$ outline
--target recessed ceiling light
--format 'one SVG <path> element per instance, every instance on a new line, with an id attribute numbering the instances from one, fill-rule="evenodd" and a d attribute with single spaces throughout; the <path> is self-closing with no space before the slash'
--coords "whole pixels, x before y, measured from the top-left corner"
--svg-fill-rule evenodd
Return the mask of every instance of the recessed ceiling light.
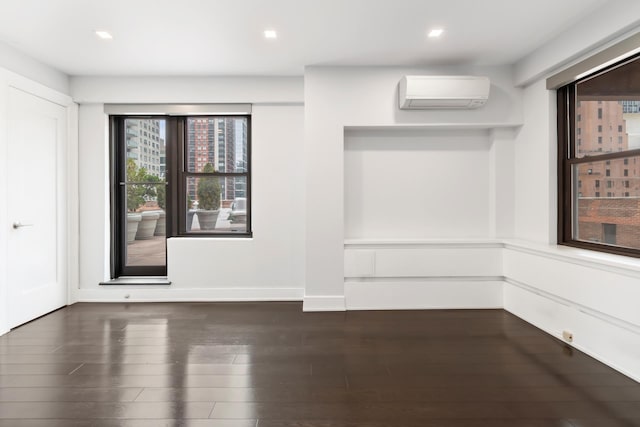
<path id="1" fill-rule="evenodd" d="M 269 29 L 264 31 L 264 37 L 267 39 L 276 39 L 277 37 L 277 33 L 276 31 L 272 29 Z"/>
<path id="2" fill-rule="evenodd" d="M 98 37 L 104 40 L 114 39 L 113 38 L 113 37 L 109 32 L 100 30 L 96 30 L 95 33 Z"/>
<path id="3" fill-rule="evenodd" d="M 443 34 L 444 30 L 440 28 L 436 28 L 429 31 L 428 36 L 430 38 L 437 38 L 441 36 Z"/>

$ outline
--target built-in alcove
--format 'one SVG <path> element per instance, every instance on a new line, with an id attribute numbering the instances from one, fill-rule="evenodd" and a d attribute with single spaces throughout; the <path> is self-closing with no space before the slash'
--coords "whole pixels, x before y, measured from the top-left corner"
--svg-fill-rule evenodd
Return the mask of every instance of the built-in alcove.
<path id="1" fill-rule="evenodd" d="M 433 124 L 435 125 L 346 128 L 344 136 L 344 288 L 346 309 L 491 308 L 502 307 L 502 245 L 496 238 L 509 233 L 513 223 L 513 154 L 514 126 L 485 124 Z"/>
<path id="2" fill-rule="evenodd" d="M 491 196 L 491 142 L 489 129 L 459 129 L 435 128 L 421 129 L 383 128 L 379 129 L 346 129 L 345 134 L 344 157 L 344 227 L 345 239 L 379 239 L 490 238 Z"/>

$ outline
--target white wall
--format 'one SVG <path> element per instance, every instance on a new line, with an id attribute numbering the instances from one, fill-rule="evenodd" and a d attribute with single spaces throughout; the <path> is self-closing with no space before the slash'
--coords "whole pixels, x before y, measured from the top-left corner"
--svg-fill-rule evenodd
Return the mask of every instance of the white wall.
<path id="1" fill-rule="evenodd" d="M 521 239 L 544 243 L 556 243 L 557 210 L 556 171 L 557 148 L 555 92 L 545 90 L 545 81 L 539 81 L 524 89 L 524 104 L 525 124 L 517 135 L 514 152 L 515 178 L 515 236 Z"/>
<path id="2" fill-rule="evenodd" d="M 79 185 L 80 273 L 79 280 L 79 288 L 85 288 L 92 284 L 94 285 L 109 278 L 109 257 L 110 251 L 109 230 L 109 192 L 108 121 L 104 111 L 103 104 L 80 104 L 79 111 Z M 80 300 L 79 294 L 76 289 L 76 300 Z"/>
<path id="3" fill-rule="evenodd" d="M 297 159 L 303 158 L 303 131 L 302 78 L 162 78 L 154 79 L 72 78 L 73 96 L 85 101 L 80 108 L 80 195 L 81 259 L 80 284 L 77 299 L 81 301 L 122 300 L 127 294 L 130 301 L 153 300 L 262 300 L 302 299 L 304 284 L 304 242 L 303 163 Z M 254 103 L 252 117 L 252 221 L 254 234 L 252 239 L 174 238 L 168 239 L 168 278 L 172 283 L 171 287 L 135 286 L 99 286 L 99 282 L 109 279 L 109 227 L 108 142 L 103 102 L 113 103 Z"/>
<path id="4" fill-rule="evenodd" d="M 344 140 L 344 278 L 345 309 L 502 308 L 502 259 L 500 244 L 488 242 L 497 234 L 496 211 L 513 217 L 513 209 L 497 205 L 501 197 L 512 199 L 513 193 L 497 184 L 503 180 L 513 182 L 513 175 L 501 177 L 496 155 L 513 145 L 513 134 L 509 141 L 499 140 L 494 132 L 487 129 L 440 128 L 432 129 L 407 129 L 390 127 L 386 129 L 346 130 Z M 484 240 L 478 244 L 473 239 Z"/>
<path id="5" fill-rule="evenodd" d="M 345 172 L 345 131 L 403 129 L 422 131 L 420 138 L 431 138 L 441 132 L 452 132 L 452 138 L 463 139 L 469 129 L 483 129 L 490 135 L 480 142 L 483 157 L 490 163 L 504 158 L 510 149 L 506 141 L 513 143 L 513 135 L 503 128 L 517 127 L 521 120 L 520 91 L 514 88 L 509 67 L 495 68 L 454 67 L 426 69 L 372 68 L 336 68 L 312 67 L 305 71 L 305 128 L 307 213 L 306 218 L 306 284 L 304 310 L 340 310 L 350 305 L 345 299 L 345 208 L 344 204 Z M 461 74 L 488 75 L 492 82 L 490 100 L 484 108 L 477 110 L 449 111 L 400 111 L 397 106 L 397 85 L 402 76 L 407 74 Z M 505 198 L 497 194 L 510 189 L 497 181 L 512 180 L 509 168 L 500 167 L 495 174 L 486 168 L 481 179 L 491 187 L 482 191 L 489 200 L 481 211 L 486 225 L 473 227 L 476 235 L 490 237 L 494 234 L 509 233 L 509 219 L 506 226 L 496 226 L 497 204 L 511 212 L 512 194 Z M 454 221 L 444 220 L 431 229 L 454 230 Z M 403 237 L 402 230 L 384 230 L 384 236 Z M 475 197 L 470 190 L 461 196 Z M 463 149 L 459 154 L 463 157 L 469 155 Z M 363 197 L 373 200 L 374 195 L 368 194 Z M 437 236 L 426 232 L 425 237 Z M 350 205 L 350 212 L 358 208 Z M 410 156 L 401 156 L 410 161 Z M 497 184 L 501 191 L 495 190 Z"/>
<path id="6" fill-rule="evenodd" d="M 520 86 L 528 85 L 548 76 L 548 74 L 580 61 L 586 55 L 590 55 L 625 37 L 638 32 L 640 25 L 640 3 L 636 0 L 617 0 L 606 2 L 602 7 L 587 16 L 583 17 L 571 27 L 517 62 L 514 67 L 515 83 Z"/>
<path id="7" fill-rule="evenodd" d="M 436 130 L 429 132 L 417 130 L 395 130 L 377 131 L 366 130 L 362 131 L 346 131 L 344 145 L 345 239 L 371 239 L 389 238 L 393 239 L 468 238 L 490 237 L 490 153 L 491 143 L 488 130 Z"/>
<path id="8" fill-rule="evenodd" d="M 0 66 L 10 71 L 62 93 L 69 94 L 69 77 L 60 71 L 38 61 L 27 55 L 4 43 L 0 42 Z"/>
<path id="9" fill-rule="evenodd" d="M 127 78 L 111 77 L 71 77 L 70 87 L 75 101 L 82 104 L 89 103 L 178 103 L 182 104 L 201 103 L 223 103 L 288 104 L 300 105 L 303 100 L 304 80 L 298 77 L 131 77 Z"/>
<path id="10" fill-rule="evenodd" d="M 178 289 L 188 288 L 215 289 L 220 298 L 275 299 L 301 298 L 304 284 L 303 262 L 304 227 L 302 183 L 303 177 L 302 162 L 294 160 L 302 157 L 303 109 L 297 106 L 266 107 L 255 106 L 252 113 L 252 217 L 253 239 L 223 239 L 177 238 L 169 239 L 168 251 L 168 271 L 172 286 Z"/>
<path id="11" fill-rule="evenodd" d="M 514 158 L 515 176 L 515 237 L 526 242 L 508 243 L 504 251 L 503 263 L 505 280 L 504 293 L 504 308 L 509 311 L 559 338 L 564 329 L 574 333 L 574 346 L 636 379 L 640 379 L 640 320 L 637 303 L 640 299 L 640 259 L 596 253 L 588 251 L 556 246 L 557 220 L 556 155 L 557 149 L 555 92 L 546 90 L 545 82 L 541 77 L 554 70 L 583 59 L 589 54 L 600 50 L 622 34 L 637 32 L 640 3 L 625 0 L 607 3 L 606 7 L 590 16 L 516 64 L 516 77 L 519 82 L 527 82 L 523 100 L 524 124 L 516 139 Z"/>
<path id="12" fill-rule="evenodd" d="M 635 379 L 640 381 L 640 312 L 636 304 L 640 299 L 640 263 L 625 257 L 592 253 L 577 249 L 517 242 L 506 244 L 503 257 L 505 279 L 504 292 L 504 308 L 556 337 L 562 339 L 562 331 L 571 331 L 574 339 L 572 345 Z"/>
<path id="13" fill-rule="evenodd" d="M 506 281 L 504 289 L 504 308 L 561 339 L 563 329 L 574 333 L 574 346 L 636 379 L 640 379 L 640 320 L 636 302 L 640 300 L 640 259 L 594 253 L 555 246 L 557 225 L 556 153 L 557 149 L 555 91 L 546 91 L 545 82 L 541 80 L 532 84 L 524 89 L 524 124 L 517 138 L 515 146 L 515 237 L 532 243 L 506 248 L 503 261 Z"/>

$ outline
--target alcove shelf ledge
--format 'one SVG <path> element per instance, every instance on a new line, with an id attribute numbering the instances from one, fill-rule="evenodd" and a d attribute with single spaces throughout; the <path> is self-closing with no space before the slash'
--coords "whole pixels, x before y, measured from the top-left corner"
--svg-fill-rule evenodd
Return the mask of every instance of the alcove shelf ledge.
<path id="1" fill-rule="evenodd" d="M 524 124 L 520 123 L 423 123 L 421 124 L 399 124 L 367 125 L 345 125 L 345 131 L 374 131 L 397 130 L 413 130 L 417 131 L 424 130 L 480 130 L 503 129 L 518 129 Z"/>
<path id="2" fill-rule="evenodd" d="M 504 247 L 503 240 L 489 238 L 467 239 L 453 238 L 447 239 L 443 238 L 433 239 L 403 239 L 381 238 L 353 238 L 344 240 L 345 249 L 383 248 L 396 247 L 487 247 L 496 247 L 500 248 Z"/>
<path id="3" fill-rule="evenodd" d="M 621 255 L 610 254 L 555 244 L 548 244 L 517 239 L 501 238 L 445 238 L 423 239 L 389 238 L 350 238 L 344 240 L 344 249 L 424 248 L 499 248 L 557 260 L 572 264 L 576 264 L 607 271 L 611 271 L 633 277 L 640 278 L 640 259 Z"/>

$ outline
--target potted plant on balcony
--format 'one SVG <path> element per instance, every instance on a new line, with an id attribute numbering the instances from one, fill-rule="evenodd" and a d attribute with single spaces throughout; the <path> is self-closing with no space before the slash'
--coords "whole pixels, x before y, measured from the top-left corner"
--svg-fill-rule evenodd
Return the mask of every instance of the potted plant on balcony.
<path id="1" fill-rule="evenodd" d="M 135 239 L 139 224 L 142 219 L 142 215 L 137 212 L 138 208 L 144 204 L 144 190 L 139 185 L 134 184 L 127 186 L 127 243 L 132 243 Z M 133 159 L 127 159 L 127 176 L 130 181 L 135 181 L 139 174 L 137 166 Z"/>
<path id="2" fill-rule="evenodd" d="M 192 227 L 193 222 L 193 218 L 195 214 L 195 212 L 193 209 L 193 201 L 189 195 L 187 197 L 187 208 L 186 227 L 186 231 L 190 231 Z"/>
<path id="3" fill-rule="evenodd" d="M 132 243 L 135 239 L 137 232 L 139 224 L 142 220 L 142 216 L 140 213 L 132 212 L 127 212 L 127 243 Z"/>
<path id="4" fill-rule="evenodd" d="M 140 208 L 145 204 L 147 200 L 158 196 L 154 185 L 142 184 L 129 184 L 127 187 L 127 238 L 128 244 L 135 239 L 142 240 L 152 238 L 159 215 L 157 212 L 139 212 Z M 148 176 L 145 168 L 139 168 L 133 159 L 127 159 L 127 181 L 136 183 L 147 182 Z"/>
<path id="5" fill-rule="evenodd" d="M 214 230 L 216 225 L 217 220 L 219 213 L 221 188 L 218 177 L 203 177 L 199 179 L 197 188 L 198 204 L 199 209 L 197 211 L 198 220 L 201 230 Z M 215 172 L 214 166 L 207 162 L 202 171 L 204 173 L 211 173 Z"/>
<path id="6" fill-rule="evenodd" d="M 153 211 L 159 214 L 153 235 L 156 236 L 162 236 L 166 235 L 166 213 L 165 209 L 166 203 L 166 192 L 165 181 L 156 175 L 146 174 L 145 181 L 153 184 L 147 184 L 148 188 L 148 193 L 152 193 L 155 192 L 156 200 L 159 210 Z"/>

